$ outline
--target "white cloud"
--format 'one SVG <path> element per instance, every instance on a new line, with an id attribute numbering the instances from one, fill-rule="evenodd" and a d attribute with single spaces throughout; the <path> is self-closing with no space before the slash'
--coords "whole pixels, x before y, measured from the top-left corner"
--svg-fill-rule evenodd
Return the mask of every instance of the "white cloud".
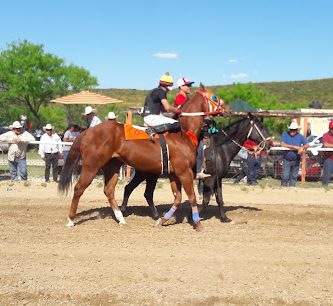
<path id="1" fill-rule="evenodd" d="M 243 79 L 247 77 L 248 77 L 248 73 L 242 72 L 241 73 L 235 74 L 231 74 L 230 77 L 232 79 Z"/>
<path id="2" fill-rule="evenodd" d="M 238 60 L 236 59 L 230 59 L 227 61 L 231 64 L 238 63 Z"/>
<path id="3" fill-rule="evenodd" d="M 159 58 L 170 59 L 174 59 L 178 57 L 178 54 L 174 53 L 156 53 L 152 56 Z"/>

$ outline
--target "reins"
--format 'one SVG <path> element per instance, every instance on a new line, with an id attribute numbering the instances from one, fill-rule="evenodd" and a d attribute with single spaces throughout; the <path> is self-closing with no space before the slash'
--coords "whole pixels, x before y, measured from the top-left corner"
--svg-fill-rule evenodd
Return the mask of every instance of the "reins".
<path id="1" fill-rule="evenodd" d="M 264 136 L 258 127 L 256 123 L 252 120 L 249 122 L 251 123 L 251 127 L 247 135 L 246 140 L 249 139 L 250 135 L 252 134 L 253 128 L 255 128 L 262 139 L 262 141 L 258 144 L 259 150 L 255 153 L 257 154 L 261 152 L 265 147 L 266 141 L 272 139 L 269 137 L 265 138 Z M 236 145 L 241 149 L 246 151 L 249 152 L 249 150 L 230 137 L 231 136 L 222 129 L 221 128 L 221 132 L 226 136 Z"/>

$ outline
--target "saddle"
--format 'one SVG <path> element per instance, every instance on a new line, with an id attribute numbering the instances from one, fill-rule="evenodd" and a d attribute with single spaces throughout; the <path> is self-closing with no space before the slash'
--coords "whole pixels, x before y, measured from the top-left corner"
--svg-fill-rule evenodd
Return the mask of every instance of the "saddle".
<path id="1" fill-rule="evenodd" d="M 135 126 L 128 124 L 124 124 L 125 136 L 125 140 L 129 140 L 150 139 L 154 144 L 156 138 L 160 138 L 159 139 L 161 150 L 161 174 L 168 175 L 170 170 L 169 163 L 169 150 L 168 145 L 164 136 L 170 132 L 175 132 L 180 131 L 180 126 L 179 122 L 176 122 L 172 124 L 164 124 L 153 127 L 144 128 L 144 127 Z"/>

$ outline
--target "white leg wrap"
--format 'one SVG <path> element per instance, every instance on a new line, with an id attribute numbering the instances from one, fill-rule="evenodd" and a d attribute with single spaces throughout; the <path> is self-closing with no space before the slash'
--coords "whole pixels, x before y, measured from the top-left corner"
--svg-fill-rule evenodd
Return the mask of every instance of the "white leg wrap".
<path id="1" fill-rule="evenodd" d="M 65 225 L 68 227 L 74 227 L 75 225 L 73 221 L 68 217 L 67 216 L 68 223 Z"/>
<path id="2" fill-rule="evenodd" d="M 118 220 L 120 225 L 125 224 L 127 224 L 125 220 L 121 211 L 119 210 L 114 210 L 114 213 L 117 220 Z"/>

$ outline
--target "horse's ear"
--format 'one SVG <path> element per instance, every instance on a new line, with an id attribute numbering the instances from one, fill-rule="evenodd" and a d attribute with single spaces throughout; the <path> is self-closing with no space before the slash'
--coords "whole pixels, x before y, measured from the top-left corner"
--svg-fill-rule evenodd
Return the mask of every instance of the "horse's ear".
<path id="1" fill-rule="evenodd" d="M 201 91 L 205 91 L 205 87 L 200 81 L 200 89 Z"/>

